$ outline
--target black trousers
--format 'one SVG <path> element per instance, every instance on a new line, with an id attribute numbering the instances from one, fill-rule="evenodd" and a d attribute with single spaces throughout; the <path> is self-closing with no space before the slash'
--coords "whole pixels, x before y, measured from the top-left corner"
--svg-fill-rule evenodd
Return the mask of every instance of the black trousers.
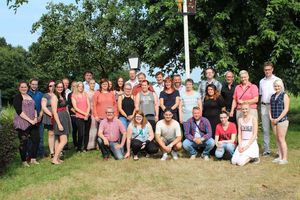
<path id="1" fill-rule="evenodd" d="M 146 145 L 144 149 L 141 149 L 142 145 L 143 147 L 143 142 L 139 140 L 135 139 L 132 139 L 131 142 L 131 147 L 134 155 L 137 155 L 141 150 L 145 150 L 148 154 L 154 154 L 158 152 L 158 148 L 159 149 L 157 145 L 154 141 L 154 140 L 151 141 L 146 143 Z"/>
<path id="2" fill-rule="evenodd" d="M 26 130 L 17 129 L 18 135 L 18 137 L 20 141 L 19 150 L 22 162 L 26 161 L 26 156 L 27 152 L 31 152 L 30 153 L 31 158 L 36 159 L 39 145 L 40 138 L 39 131 L 39 127 L 35 125 L 31 125 L 33 126 L 29 126 Z M 28 149 L 29 147 L 28 143 L 29 139 L 31 142 L 30 149 Z"/>
<path id="3" fill-rule="evenodd" d="M 89 116 L 88 120 L 86 120 L 79 118 L 76 119 L 76 123 L 78 131 L 78 137 L 77 150 L 86 150 L 87 148 L 88 143 L 89 139 L 89 132 L 91 123 L 91 119 Z"/>
<path id="4" fill-rule="evenodd" d="M 73 144 L 76 149 L 77 147 L 78 143 L 77 134 L 77 130 L 78 132 L 77 128 L 77 124 L 76 121 L 77 123 L 77 118 L 75 116 L 71 115 L 70 118 L 71 116 L 72 130 L 72 134 Z"/>

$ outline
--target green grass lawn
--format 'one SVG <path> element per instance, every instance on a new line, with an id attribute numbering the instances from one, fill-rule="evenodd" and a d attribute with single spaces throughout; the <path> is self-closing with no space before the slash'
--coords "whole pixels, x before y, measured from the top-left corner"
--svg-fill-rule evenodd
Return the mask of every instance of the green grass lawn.
<path id="1" fill-rule="evenodd" d="M 42 159 L 40 165 L 27 168 L 22 168 L 18 159 L 12 163 L 4 176 L 0 180 L 0 199 L 91 199 L 162 199 L 273 199 L 300 199 L 300 104 L 295 97 L 292 97 L 291 111 L 289 115 L 290 123 L 287 139 L 289 150 L 289 164 L 282 166 L 271 163 L 273 157 L 261 158 L 261 164 L 249 164 L 243 167 L 232 166 L 228 161 L 203 161 L 200 157 L 192 161 L 182 152 L 179 161 L 170 160 L 163 162 L 159 160 L 159 154 L 154 158 L 142 158 L 138 161 L 128 160 L 116 161 L 112 159 L 104 163 L 98 151 L 90 151 L 86 153 L 77 154 L 72 151 L 68 151 L 64 163 L 59 166 L 52 166 L 48 158 Z M 273 135 L 272 137 L 271 149 L 276 152 Z M 262 137 L 259 133 L 259 145 L 262 146 Z"/>

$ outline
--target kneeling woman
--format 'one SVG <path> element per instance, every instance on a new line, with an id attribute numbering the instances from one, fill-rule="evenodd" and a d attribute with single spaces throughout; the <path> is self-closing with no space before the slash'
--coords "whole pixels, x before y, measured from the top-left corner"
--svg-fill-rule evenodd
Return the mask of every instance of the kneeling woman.
<path id="1" fill-rule="evenodd" d="M 67 136 L 71 130 L 71 122 L 70 117 L 66 108 L 67 104 L 66 100 L 65 95 L 64 87 L 62 82 L 58 82 L 57 84 L 56 82 L 54 94 L 51 99 L 51 105 L 54 121 L 53 125 L 54 133 L 58 140 L 59 141 L 55 143 L 55 152 L 54 156 L 52 160 L 52 164 L 59 164 L 62 162 L 59 158 L 60 154 L 64 147 L 67 143 Z"/>
<path id="2" fill-rule="evenodd" d="M 238 142 L 239 144 L 234 153 L 232 159 L 232 164 L 242 166 L 249 162 L 250 160 L 255 158 L 259 158 L 259 148 L 257 142 L 257 138 L 258 124 L 257 120 L 254 116 L 250 114 L 250 109 L 249 104 L 242 104 L 241 109 L 243 115 L 242 117 L 238 119 Z"/>
<path id="3" fill-rule="evenodd" d="M 151 125 L 147 120 L 142 111 L 138 111 L 134 116 L 133 120 L 129 125 L 127 131 L 127 152 L 125 156 L 126 158 L 130 156 L 130 151 L 132 147 L 133 154 L 133 158 L 134 160 L 138 160 L 138 154 L 141 150 L 145 150 L 148 154 L 153 154 L 158 152 L 158 147 L 154 141 L 154 135 L 153 130 Z"/>

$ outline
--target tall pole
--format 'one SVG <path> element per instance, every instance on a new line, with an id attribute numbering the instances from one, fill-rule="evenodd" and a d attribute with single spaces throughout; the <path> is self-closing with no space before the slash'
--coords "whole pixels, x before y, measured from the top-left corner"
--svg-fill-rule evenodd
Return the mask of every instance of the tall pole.
<path id="1" fill-rule="evenodd" d="M 184 16 L 183 14 L 184 26 L 184 41 L 185 57 L 185 66 L 186 74 L 186 78 L 190 78 L 190 64 L 189 47 L 189 43 L 188 26 L 188 15 L 186 14 L 187 12 L 187 0 L 184 0 L 183 5 L 183 10 Z"/>

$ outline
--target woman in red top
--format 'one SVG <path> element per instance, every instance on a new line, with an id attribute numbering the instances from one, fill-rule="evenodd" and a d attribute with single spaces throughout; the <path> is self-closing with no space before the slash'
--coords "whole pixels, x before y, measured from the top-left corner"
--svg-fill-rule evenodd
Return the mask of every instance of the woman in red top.
<path id="1" fill-rule="evenodd" d="M 221 123 L 219 123 L 216 127 L 215 137 L 215 141 L 217 149 L 216 148 L 215 154 L 216 158 L 220 159 L 224 156 L 225 151 L 229 153 L 231 158 L 234 152 L 235 148 L 237 129 L 235 123 L 229 122 L 229 115 L 226 111 L 222 111 L 220 115 L 220 119 Z"/>
<path id="2" fill-rule="evenodd" d="M 72 101 L 73 107 L 75 111 L 76 117 L 76 121 L 78 132 L 78 138 L 77 151 L 81 152 L 82 151 L 87 151 L 87 147 L 89 139 L 89 130 L 91 122 L 90 113 L 90 102 L 88 98 L 88 96 L 84 91 L 84 86 L 82 82 L 77 82 L 75 90 L 72 96 Z"/>

